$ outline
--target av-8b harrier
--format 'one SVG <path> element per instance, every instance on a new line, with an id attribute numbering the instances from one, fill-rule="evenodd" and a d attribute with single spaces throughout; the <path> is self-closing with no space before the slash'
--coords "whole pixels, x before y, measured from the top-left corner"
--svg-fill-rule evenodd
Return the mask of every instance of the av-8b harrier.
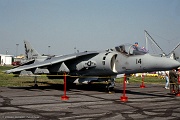
<path id="1" fill-rule="evenodd" d="M 107 81 L 110 79 L 111 83 L 108 88 L 113 87 L 114 87 L 114 81 L 117 75 L 120 74 L 128 74 L 145 72 L 158 71 L 163 71 L 168 70 L 179 67 L 180 63 L 174 60 L 169 58 L 153 56 L 148 53 L 140 48 L 135 46 L 131 44 L 124 44 L 114 48 L 102 51 L 88 51 L 70 54 L 57 57 L 54 57 L 48 58 L 42 61 L 32 63 L 32 64 L 20 66 L 6 71 L 6 73 L 22 74 L 27 72 L 31 72 L 31 73 L 36 75 L 39 74 L 47 74 L 49 79 L 54 78 L 61 78 L 64 76 L 56 76 L 58 75 L 62 75 L 65 73 L 67 73 L 69 77 L 67 78 L 67 82 L 76 83 L 89 83 L 93 81 L 97 81 L 99 82 L 103 81 Z M 77 76 L 75 77 L 70 77 L 72 76 Z"/>

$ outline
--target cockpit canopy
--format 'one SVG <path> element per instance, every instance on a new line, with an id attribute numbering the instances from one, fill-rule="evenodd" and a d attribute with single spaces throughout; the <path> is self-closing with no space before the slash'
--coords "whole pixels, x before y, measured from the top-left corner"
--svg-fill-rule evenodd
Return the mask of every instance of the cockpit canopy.
<path id="1" fill-rule="evenodd" d="M 136 45 L 128 44 L 125 44 L 115 47 L 115 50 L 119 52 L 123 53 L 127 55 L 142 55 L 147 53 L 147 51 L 143 46 L 142 48 L 140 47 L 134 46 Z"/>

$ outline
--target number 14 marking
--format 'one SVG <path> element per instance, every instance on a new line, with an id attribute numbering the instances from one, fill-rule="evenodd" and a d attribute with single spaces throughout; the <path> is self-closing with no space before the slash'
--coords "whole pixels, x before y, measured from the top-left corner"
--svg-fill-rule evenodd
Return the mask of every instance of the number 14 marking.
<path id="1" fill-rule="evenodd" d="M 141 64 L 142 63 L 141 59 L 136 59 L 136 64 Z"/>

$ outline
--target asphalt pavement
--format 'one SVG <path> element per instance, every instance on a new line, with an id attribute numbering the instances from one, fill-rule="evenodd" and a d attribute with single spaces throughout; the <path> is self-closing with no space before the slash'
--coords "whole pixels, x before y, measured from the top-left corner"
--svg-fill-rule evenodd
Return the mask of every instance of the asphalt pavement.
<path id="1" fill-rule="evenodd" d="M 120 98 L 123 96 L 123 84 L 116 84 L 114 92 L 108 93 L 105 88 L 105 85 L 97 84 L 91 85 L 79 85 L 71 87 L 67 92 L 69 99 L 65 101 L 61 100 L 61 97 L 64 93 L 63 89 L 63 85 L 41 86 L 37 88 L 31 87 L 0 87 L 0 120 L 49 120 L 72 120 L 76 119 L 81 120 L 180 120 L 180 97 L 170 94 L 169 90 L 164 89 L 164 85 L 150 84 L 145 84 L 146 88 L 140 88 L 140 84 L 128 84 L 125 96 L 129 98 L 127 102 L 122 102 Z"/>

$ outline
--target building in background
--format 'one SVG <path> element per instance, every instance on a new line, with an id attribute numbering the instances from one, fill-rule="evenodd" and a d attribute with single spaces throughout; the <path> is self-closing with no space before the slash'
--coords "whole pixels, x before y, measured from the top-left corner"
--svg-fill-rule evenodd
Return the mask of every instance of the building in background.
<path id="1" fill-rule="evenodd" d="M 0 54 L 0 64 L 1 66 L 6 65 L 12 65 L 12 63 L 14 60 L 13 55 L 8 55 Z"/>

